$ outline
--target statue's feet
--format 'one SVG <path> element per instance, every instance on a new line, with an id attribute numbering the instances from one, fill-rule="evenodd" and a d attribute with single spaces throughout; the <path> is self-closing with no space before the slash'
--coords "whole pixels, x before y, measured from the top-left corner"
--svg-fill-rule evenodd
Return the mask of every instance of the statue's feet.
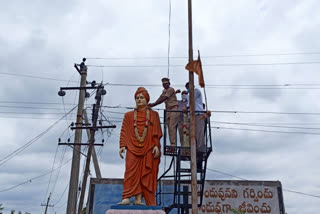
<path id="1" fill-rule="evenodd" d="M 140 201 L 134 201 L 134 205 L 146 205 L 146 204 Z"/>
<path id="2" fill-rule="evenodd" d="M 128 199 L 124 199 L 119 203 L 117 204 L 119 205 L 130 205 L 130 200 Z"/>

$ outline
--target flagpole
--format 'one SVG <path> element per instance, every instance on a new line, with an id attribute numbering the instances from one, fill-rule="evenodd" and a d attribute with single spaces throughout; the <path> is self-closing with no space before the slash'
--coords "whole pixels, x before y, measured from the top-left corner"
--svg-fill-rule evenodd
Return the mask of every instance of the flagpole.
<path id="1" fill-rule="evenodd" d="M 191 160 L 190 164 L 191 170 L 191 189 L 192 195 L 191 199 L 192 207 L 192 214 L 197 214 L 198 212 L 197 203 L 198 205 L 197 191 L 196 158 L 196 148 L 195 127 L 195 119 L 194 86 L 194 76 L 192 71 L 189 71 L 189 77 L 190 103 L 190 126 L 191 148 Z M 188 0 L 188 20 L 189 52 L 189 63 L 194 60 L 193 59 L 193 49 L 192 28 L 192 0 Z"/>

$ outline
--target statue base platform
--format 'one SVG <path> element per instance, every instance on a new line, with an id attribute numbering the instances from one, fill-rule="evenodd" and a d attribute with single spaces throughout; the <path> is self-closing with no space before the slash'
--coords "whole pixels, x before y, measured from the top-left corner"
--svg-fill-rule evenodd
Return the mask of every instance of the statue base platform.
<path id="1" fill-rule="evenodd" d="M 136 205 L 113 205 L 110 210 L 107 211 L 106 214 L 147 214 L 145 213 L 152 214 L 165 214 L 165 213 L 160 206 L 154 206 Z"/>

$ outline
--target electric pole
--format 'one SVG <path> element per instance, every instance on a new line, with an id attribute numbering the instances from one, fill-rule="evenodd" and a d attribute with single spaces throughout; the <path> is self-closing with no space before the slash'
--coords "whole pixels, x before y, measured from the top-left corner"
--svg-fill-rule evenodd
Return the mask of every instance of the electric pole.
<path id="1" fill-rule="evenodd" d="M 48 207 L 52 207 L 55 205 L 49 205 L 50 197 L 51 197 L 51 193 L 50 192 L 48 199 L 47 198 L 47 203 L 45 204 L 41 204 L 41 206 L 45 206 L 46 207 L 45 210 L 44 214 L 47 214 L 47 211 Z"/>
<path id="2" fill-rule="evenodd" d="M 98 115 L 100 109 L 101 101 L 101 97 L 106 93 L 102 86 L 100 85 L 97 90 L 96 95 L 96 104 L 93 105 L 92 120 L 92 126 L 90 132 L 89 147 L 88 149 L 86 162 L 83 180 L 82 181 L 82 185 L 81 192 L 78 209 L 78 214 L 81 214 L 82 209 L 83 205 L 84 198 L 87 180 L 88 175 L 89 173 L 90 161 L 92 153 L 93 148 L 94 150 L 95 133 L 97 129 L 97 125 Z"/>
<path id="3" fill-rule="evenodd" d="M 96 153 L 94 146 L 92 152 L 92 157 L 95 170 L 96 176 L 96 177 L 100 179 L 101 178 L 102 178 L 101 172 L 100 169 L 98 162 L 97 156 Z M 89 122 L 86 110 L 83 111 L 84 115 L 85 123 L 88 124 L 89 124 Z M 89 140 L 90 138 L 90 130 L 88 129 L 86 129 L 87 134 L 88 138 Z"/>
<path id="4" fill-rule="evenodd" d="M 80 160 L 80 154 L 81 148 L 80 144 L 82 139 L 82 130 L 80 129 L 76 129 L 75 133 L 74 142 L 75 144 L 73 149 L 73 153 L 71 169 L 71 173 L 69 187 L 68 199 L 67 208 L 67 213 L 70 214 L 76 214 L 77 197 L 78 189 L 79 176 Z M 85 99 L 85 95 L 86 91 L 84 89 L 80 90 L 79 97 L 77 114 L 76 127 L 82 127 L 83 121 L 82 113 L 83 113 Z M 86 87 L 87 69 L 86 65 L 85 67 L 80 67 L 80 71 L 77 69 L 81 76 L 80 87 Z"/>
<path id="5" fill-rule="evenodd" d="M 195 105 L 194 100 L 195 102 L 194 95 L 194 75 L 192 71 L 189 71 L 189 76 L 190 104 L 190 122 L 191 152 L 191 160 L 190 164 L 191 170 L 191 190 L 192 194 L 191 198 L 192 206 L 192 214 L 196 214 L 198 213 L 198 209 L 197 204 L 198 206 L 197 189 L 197 176 L 196 161 L 197 163 L 196 156 L 196 151 L 195 118 Z M 189 50 L 189 62 L 193 61 L 193 48 L 192 27 L 192 0 L 188 0 L 188 28 Z"/>

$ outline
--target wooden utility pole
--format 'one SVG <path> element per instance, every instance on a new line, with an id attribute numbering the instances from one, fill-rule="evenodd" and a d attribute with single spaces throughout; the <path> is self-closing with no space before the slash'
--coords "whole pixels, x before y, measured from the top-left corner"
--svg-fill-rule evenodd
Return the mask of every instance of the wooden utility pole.
<path id="1" fill-rule="evenodd" d="M 40 205 L 43 206 L 47 207 L 45 209 L 45 210 L 44 214 L 47 214 L 47 211 L 48 207 L 53 207 L 53 205 L 49 205 L 50 197 L 51 197 L 51 193 L 50 192 L 48 199 L 47 198 L 47 203 L 45 205 L 43 204 Z"/>
<path id="2" fill-rule="evenodd" d="M 87 179 L 89 172 L 90 162 L 92 154 L 92 150 L 94 149 L 95 133 L 97 129 L 97 124 L 98 114 L 100 109 L 101 101 L 103 86 L 102 87 L 98 87 L 96 94 L 96 104 L 93 105 L 92 122 L 92 127 L 90 131 L 89 147 L 88 149 L 86 162 L 84 174 L 82 182 L 81 194 L 80 197 L 78 209 L 78 214 L 81 214 L 82 210 L 85 192 L 86 187 Z"/>
<path id="3" fill-rule="evenodd" d="M 97 155 L 94 147 L 93 146 L 92 153 L 92 157 L 95 170 L 96 176 L 98 178 L 102 178 L 101 172 L 100 169 L 98 162 Z M 89 122 L 86 110 L 84 110 L 84 115 L 85 123 L 88 124 L 89 124 Z M 88 129 L 86 129 L 87 133 L 88 139 L 90 139 L 90 130 Z"/>
<path id="4" fill-rule="evenodd" d="M 67 208 L 67 214 L 76 214 L 78 189 L 79 176 L 80 160 L 80 156 L 81 146 L 80 146 L 82 138 L 82 131 L 81 129 L 77 129 L 76 128 L 75 133 L 73 153 L 71 169 L 71 173 L 69 187 L 68 199 Z M 83 119 L 82 115 L 84 107 L 85 97 L 85 90 L 81 89 L 79 94 L 79 98 L 77 114 L 76 127 L 82 127 Z M 87 69 L 86 65 L 84 68 L 79 71 L 79 72 L 81 76 L 80 87 L 86 87 Z"/>
<path id="5" fill-rule="evenodd" d="M 194 95 L 194 75 L 192 71 L 189 71 L 189 77 L 190 105 L 190 126 L 191 148 L 191 160 L 190 164 L 191 170 L 191 189 L 192 195 L 191 199 L 192 205 L 192 214 L 196 214 L 198 213 L 198 209 L 197 204 L 198 206 L 197 189 L 197 176 L 196 161 L 197 163 L 196 156 L 196 144 L 195 123 L 195 105 L 194 100 L 195 102 Z M 192 0 L 188 0 L 188 25 L 189 53 L 189 62 L 193 61 L 193 48 L 192 27 Z"/>

